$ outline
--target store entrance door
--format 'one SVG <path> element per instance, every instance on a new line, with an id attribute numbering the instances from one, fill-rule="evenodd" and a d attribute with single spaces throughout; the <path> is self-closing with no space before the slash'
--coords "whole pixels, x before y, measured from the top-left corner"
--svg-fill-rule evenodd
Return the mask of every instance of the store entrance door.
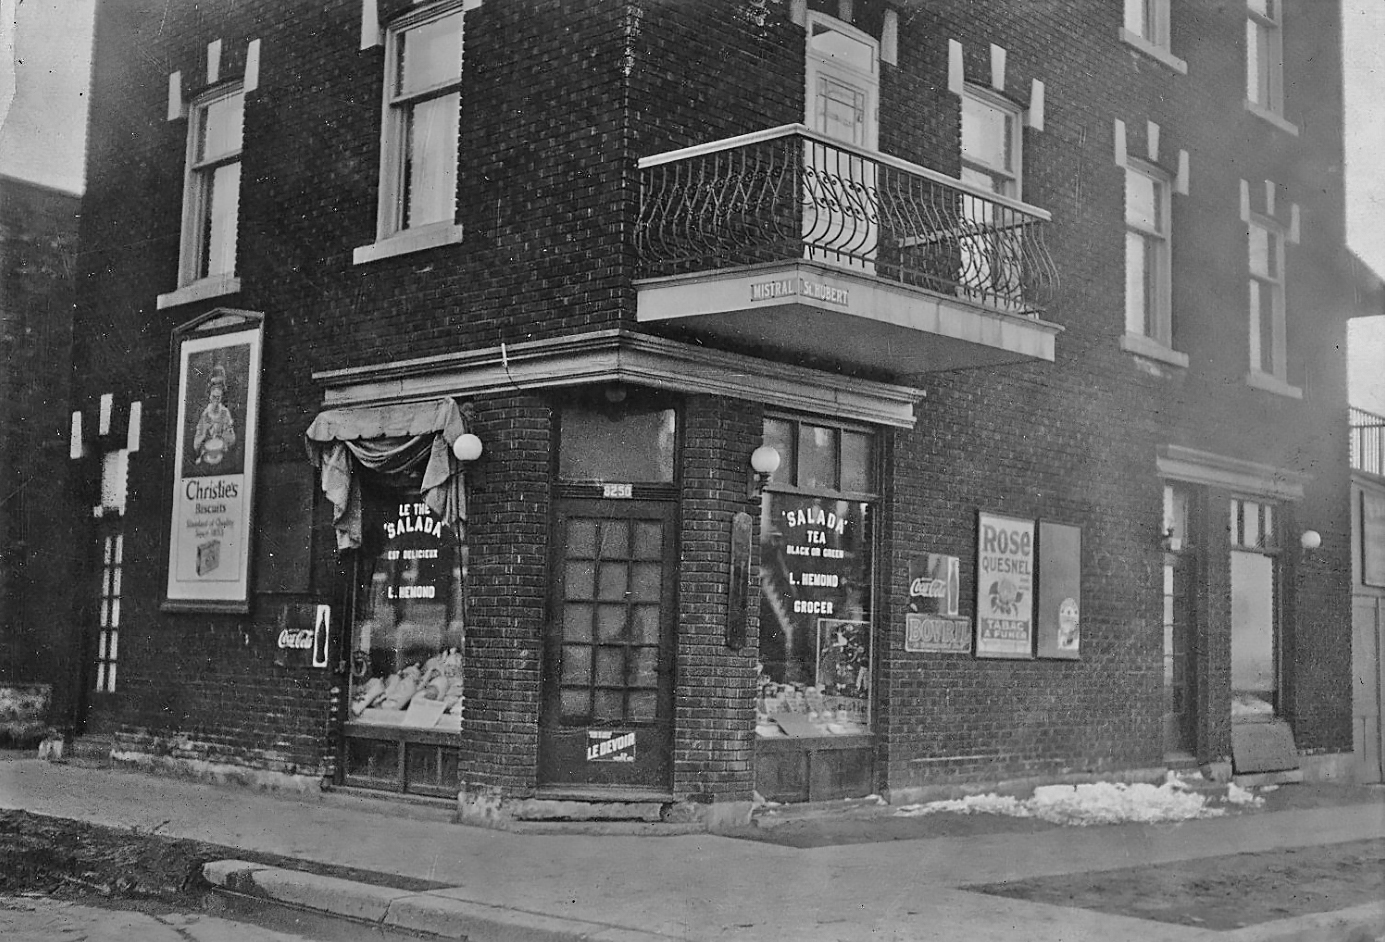
<path id="1" fill-rule="evenodd" d="M 542 710 L 540 724 L 539 785 L 552 787 L 618 787 L 661 792 L 669 789 L 673 732 L 673 644 L 677 503 L 672 501 L 573 498 L 558 501 L 550 616 L 545 635 Z"/>

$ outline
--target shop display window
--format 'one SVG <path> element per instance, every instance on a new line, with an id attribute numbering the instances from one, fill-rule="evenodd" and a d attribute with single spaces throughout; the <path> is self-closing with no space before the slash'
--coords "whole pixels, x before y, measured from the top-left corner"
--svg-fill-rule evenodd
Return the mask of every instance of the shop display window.
<path id="1" fill-rule="evenodd" d="M 421 500 L 385 492 L 365 501 L 363 542 L 359 559 L 360 569 L 352 631 L 352 677 L 349 721 L 358 724 L 414 730 L 459 731 L 463 714 L 462 673 L 465 628 L 464 623 L 465 547 Z"/>
<path id="2" fill-rule="evenodd" d="M 760 681 L 757 699 L 757 734 L 764 738 L 807 738 L 865 734 L 870 731 L 873 641 L 873 503 L 842 492 L 844 483 L 863 493 L 873 481 L 872 444 L 865 433 L 773 418 L 766 421 L 765 441 L 781 451 L 782 462 L 762 500 L 761 535 Z"/>

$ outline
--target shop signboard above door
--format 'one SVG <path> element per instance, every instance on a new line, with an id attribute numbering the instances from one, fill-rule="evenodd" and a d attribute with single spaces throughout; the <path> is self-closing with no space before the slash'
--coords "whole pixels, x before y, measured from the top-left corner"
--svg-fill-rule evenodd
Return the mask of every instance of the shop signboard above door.
<path id="1" fill-rule="evenodd" d="M 260 370 L 263 329 L 261 316 L 242 312 L 217 311 L 174 332 L 172 400 L 177 406 L 169 436 L 172 477 L 166 596 L 166 609 L 248 611 L 252 510 L 256 463 Z"/>

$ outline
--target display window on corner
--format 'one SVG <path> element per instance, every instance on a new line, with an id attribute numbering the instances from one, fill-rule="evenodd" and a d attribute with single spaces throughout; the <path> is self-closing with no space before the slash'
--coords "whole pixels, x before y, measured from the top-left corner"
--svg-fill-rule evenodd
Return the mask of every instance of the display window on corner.
<path id="1" fill-rule="evenodd" d="M 454 793 L 458 785 L 459 737 L 463 720 L 462 670 L 465 642 L 464 601 L 466 546 L 419 497 L 417 488 L 380 486 L 362 482 L 362 544 L 357 554 L 350 631 L 350 681 L 344 764 L 346 783 L 421 793 Z"/>
<path id="2" fill-rule="evenodd" d="M 873 437 L 866 431 L 771 416 L 765 420 L 764 439 L 782 458 L 763 492 L 761 510 L 759 681 L 756 730 L 759 739 L 816 739 L 868 734 L 871 730 L 875 638 L 873 596 L 875 477 Z"/>

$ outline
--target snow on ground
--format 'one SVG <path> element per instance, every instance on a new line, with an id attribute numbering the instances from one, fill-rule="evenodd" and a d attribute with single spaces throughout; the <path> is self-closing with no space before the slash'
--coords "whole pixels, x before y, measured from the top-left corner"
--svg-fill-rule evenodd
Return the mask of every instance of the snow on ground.
<path id="1" fill-rule="evenodd" d="M 1028 800 L 994 794 L 975 795 L 957 799 L 902 806 L 894 814 L 904 816 L 917 816 L 940 812 L 996 814 L 1018 817 L 1031 817 L 1058 824 L 1081 826 L 1129 822 L 1154 823 L 1222 816 L 1227 808 L 1212 804 L 1219 800 L 1239 806 L 1259 807 L 1264 801 L 1232 783 L 1228 785 L 1224 799 L 1193 789 L 1188 782 L 1171 773 L 1162 785 L 1099 782 L 1086 784 L 1040 786 Z"/>

